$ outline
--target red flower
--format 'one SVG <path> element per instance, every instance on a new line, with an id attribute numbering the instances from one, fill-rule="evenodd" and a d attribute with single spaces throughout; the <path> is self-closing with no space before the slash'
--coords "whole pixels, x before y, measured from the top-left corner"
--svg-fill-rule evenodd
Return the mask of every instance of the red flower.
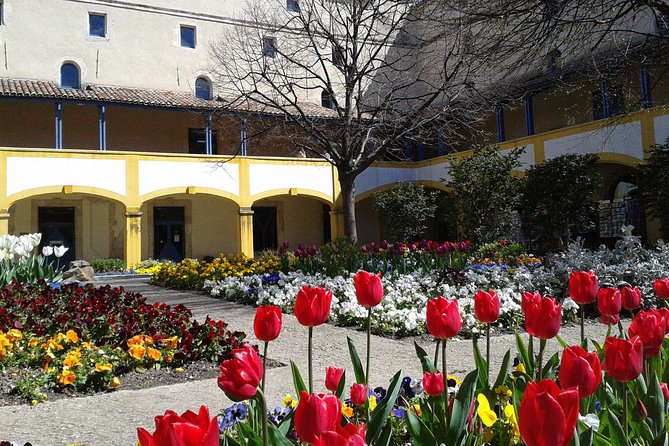
<path id="1" fill-rule="evenodd" d="M 241 348 L 232 351 L 233 358 L 225 361 L 220 366 L 221 373 L 218 378 L 218 385 L 232 401 L 240 401 L 249 399 L 255 396 L 258 386 L 263 376 L 263 365 L 254 348 L 250 346 L 246 345 Z"/>
<path id="2" fill-rule="evenodd" d="M 579 346 L 574 346 L 563 349 L 562 358 L 559 371 L 559 379 L 560 385 L 563 389 L 578 386 L 578 391 L 580 398 L 585 398 L 593 394 L 601 382 L 602 378 L 601 364 L 598 356 L 596 352 L 588 352 Z"/>
<path id="3" fill-rule="evenodd" d="M 295 430 L 300 440 L 313 445 L 321 434 L 330 431 L 336 431 L 341 421 L 342 402 L 333 394 L 319 395 L 301 391 L 299 402 L 294 414 L 294 420 Z"/>
<path id="4" fill-rule="evenodd" d="M 268 342 L 272 341 L 278 338 L 282 327 L 282 312 L 277 306 L 259 306 L 257 309 L 254 321 L 254 332 L 257 339 L 261 341 Z"/>
<path id="5" fill-rule="evenodd" d="M 660 385 L 663 396 L 665 400 L 666 401 L 669 397 L 669 387 L 666 382 L 661 382 Z"/>
<path id="6" fill-rule="evenodd" d="M 554 381 L 547 379 L 537 382 L 529 382 L 522 398 L 519 411 L 519 428 L 521 437 L 527 446 L 565 446 L 569 444 L 573 436 L 579 413 L 579 395 L 576 389 L 560 390 Z"/>
<path id="7" fill-rule="evenodd" d="M 365 424 L 358 426 L 352 423 L 348 423 L 345 427 L 338 427 L 336 431 L 329 431 L 322 433 L 314 444 L 314 446 L 366 446 L 365 437 Z"/>
<path id="8" fill-rule="evenodd" d="M 663 299 L 669 299 L 669 278 L 661 278 L 663 279 L 658 279 L 654 281 L 653 286 L 655 292 L 658 298 Z"/>
<path id="9" fill-rule="evenodd" d="M 662 318 L 665 324 L 665 334 L 669 334 L 669 309 L 663 307 L 656 310 L 658 313 Z"/>
<path id="10" fill-rule="evenodd" d="M 621 297 L 621 301 L 622 307 L 626 309 L 631 311 L 635 309 L 640 305 L 641 301 L 641 295 L 638 287 L 633 287 L 626 286 L 622 288 Z"/>
<path id="11" fill-rule="evenodd" d="M 605 342 L 604 351 L 604 370 L 617 381 L 626 382 L 632 381 L 640 375 L 643 368 L 643 344 L 640 337 L 636 336 L 628 340 L 612 337 L 608 337 Z"/>
<path id="12" fill-rule="evenodd" d="M 438 396 L 442 394 L 444 390 L 443 374 L 435 371 L 433 372 L 425 372 L 423 376 L 422 384 L 426 394 L 434 397 Z"/>
<path id="13" fill-rule="evenodd" d="M 457 300 L 448 301 L 445 297 L 440 296 L 435 298 L 428 300 L 426 313 L 427 327 L 430 334 L 439 339 L 446 339 L 454 337 L 458 332 L 462 325 L 462 320 L 459 312 Z"/>
<path id="14" fill-rule="evenodd" d="M 492 323 L 498 320 L 500 310 L 500 300 L 496 292 L 491 290 L 492 291 L 487 292 L 480 290 L 474 295 L 474 309 L 475 317 L 480 321 L 486 323 Z"/>
<path id="15" fill-rule="evenodd" d="M 542 339 L 550 339 L 556 336 L 559 331 L 561 323 L 562 309 L 562 304 L 557 304 L 554 298 L 542 297 L 537 293 L 532 294 L 525 292 L 522 297 L 522 305 L 525 315 L 525 330 L 532 336 Z"/>
<path id="16" fill-rule="evenodd" d="M 326 373 L 325 384 L 326 388 L 332 392 L 335 392 L 337 389 L 344 373 L 344 368 L 326 367 Z"/>
<path id="17" fill-rule="evenodd" d="M 359 406 L 363 405 L 367 399 L 367 389 L 366 385 L 357 383 L 352 385 L 350 392 L 350 396 L 352 404 Z"/>
<path id="18" fill-rule="evenodd" d="M 601 314 L 610 317 L 619 315 L 621 308 L 621 292 L 616 288 L 607 287 L 599 289 L 597 296 L 597 300 L 598 308 Z"/>
<path id="19" fill-rule="evenodd" d="M 650 357 L 657 356 L 661 350 L 666 330 L 665 321 L 662 316 L 658 311 L 652 310 L 648 311 L 640 310 L 633 319 L 628 329 L 628 334 L 630 338 L 637 336 L 640 338 L 643 344 L 644 355 Z"/>
<path id="20" fill-rule="evenodd" d="M 218 446 L 219 442 L 219 429 L 216 415 L 212 419 L 206 406 L 201 406 L 198 415 L 189 410 L 181 415 L 177 415 L 174 411 L 169 410 L 162 416 L 155 417 L 155 421 L 156 429 L 153 435 L 141 427 L 137 429 L 139 442 L 140 446 Z"/>
<path id="21" fill-rule="evenodd" d="M 608 316 L 603 314 L 601 315 L 600 316 L 600 320 L 603 324 L 608 325 L 616 325 L 619 321 L 619 319 L 618 315 L 614 316 Z"/>
<path id="22" fill-rule="evenodd" d="M 572 271 L 569 280 L 569 293 L 572 299 L 578 304 L 582 305 L 594 302 L 597 296 L 598 282 L 596 275 L 593 271 Z"/>
<path id="23" fill-rule="evenodd" d="M 356 293 L 358 303 L 367 308 L 371 308 L 377 306 L 382 300 L 384 293 L 383 287 L 381 282 L 380 273 L 376 274 L 369 273 L 361 270 L 354 277 L 354 282 Z"/>
<path id="24" fill-rule="evenodd" d="M 332 298 L 332 292 L 320 287 L 313 287 L 303 286 L 301 290 L 297 293 L 294 309 L 295 315 L 301 325 L 308 327 L 312 327 L 320 325 L 326 322 L 329 315 Z"/>

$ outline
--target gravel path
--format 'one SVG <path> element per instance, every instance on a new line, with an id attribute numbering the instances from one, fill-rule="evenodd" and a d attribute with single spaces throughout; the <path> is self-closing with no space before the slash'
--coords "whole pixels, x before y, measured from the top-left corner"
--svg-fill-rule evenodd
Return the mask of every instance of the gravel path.
<path id="1" fill-rule="evenodd" d="M 168 409 L 180 412 L 190 409 L 196 410 L 202 404 L 208 405 L 213 414 L 231 403 L 218 388 L 215 379 L 211 379 L 142 390 L 119 390 L 112 393 L 49 402 L 35 406 L 0 406 L 0 440 L 28 441 L 37 446 L 57 446 L 75 443 L 96 446 L 109 446 L 133 445 L 137 442 L 136 427 L 141 426 L 153 431 L 153 418 Z M 141 277 L 105 280 L 112 286 L 123 286 L 126 290 L 141 293 L 150 301 L 161 301 L 171 305 L 181 303 L 192 309 L 196 318 L 203 319 L 208 315 L 213 318 L 225 320 L 231 329 L 247 332 L 250 342 L 255 342 L 252 329 L 255 308 L 211 298 L 201 293 L 172 291 L 149 285 L 147 278 Z M 430 353 L 434 352 L 434 342 L 426 336 L 398 340 L 372 336 L 371 384 L 386 386 L 390 378 L 401 369 L 406 376 L 419 377 L 422 373 L 414 352 L 413 341 L 417 342 Z M 347 380 L 351 382 L 353 374 L 346 344 L 347 336 L 352 338 L 361 356 L 365 354 L 366 336 L 364 332 L 325 324 L 314 329 L 314 384 L 317 390 L 324 391 L 324 367 L 336 365 L 347 368 Z M 306 358 L 307 330 L 291 315 L 284 315 L 283 329 L 280 337 L 269 345 L 268 357 L 286 364 L 292 359 L 297 363 L 306 381 L 307 367 Z M 461 377 L 474 368 L 471 341 L 456 339 L 448 342 L 449 373 Z M 270 408 L 280 403 L 287 392 L 294 395 L 290 367 L 280 367 L 269 370 L 267 378 L 267 397 Z M 512 335 L 500 335 L 492 338 L 491 353 L 492 370 L 499 366 L 506 351 L 516 345 Z M 579 326 L 565 326 L 559 334 L 567 343 L 579 342 Z M 602 340 L 606 330 L 602 324 L 592 324 L 587 327 L 588 337 Z M 549 340 L 548 347 L 551 354 L 559 348 L 557 342 Z"/>

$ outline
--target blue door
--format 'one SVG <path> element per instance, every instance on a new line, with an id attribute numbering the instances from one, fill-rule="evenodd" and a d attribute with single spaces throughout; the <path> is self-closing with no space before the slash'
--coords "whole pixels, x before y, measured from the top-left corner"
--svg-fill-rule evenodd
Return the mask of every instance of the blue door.
<path id="1" fill-rule="evenodd" d="M 185 254 L 185 230 L 184 207 L 156 206 L 154 210 L 154 259 L 166 259 L 178 262 L 184 258 Z"/>
<path id="2" fill-rule="evenodd" d="M 41 254 L 41 249 L 46 246 L 63 246 L 69 248 L 62 258 L 58 260 L 53 255 L 48 258 L 49 262 L 54 262 L 54 265 L 58 264 L 62 267 L 69 268 L 69 263 L 76 259 L 75 234 L 75 207 L 38 207 L 38 230 L 42 235 L 41 242 L 39 248 Z"/>

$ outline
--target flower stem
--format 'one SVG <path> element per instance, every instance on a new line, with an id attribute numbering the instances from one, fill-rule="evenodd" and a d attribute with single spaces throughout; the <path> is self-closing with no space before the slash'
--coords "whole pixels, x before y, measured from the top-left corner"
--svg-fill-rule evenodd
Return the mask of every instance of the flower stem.
<path id="1" fill-rule="evenodd" d="M 626 382 L 623 382 L 623 425 L 625 440 L 626 440 L 625 444 L 629 444 L 628 421 L 628 387 Z"/>
<path id="2" fill-rule="evenodd" d="M 447 354 L 446 350 L 447 344 L 447 339 L 443 339 L 442 348 L 442 366 L 443 380 L 444 392 L 443 394 L 445 418 L 446 418 L 446 423 L 447 429 L 450 425 L 449 400 L 448 380 L 447 367 Z"/>
<path id="3" fill-rule="evenodd" d="M 587 344 L 585 338 L 585 330 L 584 321 L 585 317 L 584 312 L 584 304 L 580 304 L 581 314 L 581 347 L 587 350 Z"/>
<path id="4" fill-rule="evenodd" d="M 371 307 L 368 308 L 367 323 L 367 341 L 366 362 L 365 383 L 368 387 L 369 383 L 370 363 L 370 358 L 371 352 L 370 348 L 371 344 L 371 315 L 372 311 Z"/>
<path id="5" fill-rule="evenodd" d="M 441 340 L 439 339 L 437 339 L 435 350 L 434 359 L 433 363 L 435 367 L 438 363 L 439 353 L 440 344 Z"/>
<path id="6" fill-rule="evenodd" d="M 309 389 L 309 393 L 312 394 L 313 392 L 313 363 L 312 359 L 313 341 L 313 327 L 309 327 L 308 330 L 308 373 Z"/>
<path id="7" fill-rule="evenodd" d="M 486 324 L 486 364 L 487 368 L 486 375 L 489 381 L 490 367 L 490 323 Z"/>
<path id="8" fill-rule="evenodd" d="M 268 426 L 267 411 L 267 407 L 265 397 L 263 391 L 259 388 L 256 395 L 261 405 L 262 415 L 262 434 L 263 444 L 265 445 L 269 444 L 268 441 Z"/>
<path id="9" fill-rule="evenodd" d="M 266 341 L 264 342 L 263 359 L 263 375 L 261 383 L 261 389 L 264 394 L 266 377 L 267 368 L 266 366 L 267 360 L 268 342 Z"/>
<path id="10" fill-rule="evenodd" d="M 543 356 L 547 341 L 546 339 L 540 339 L 540 347 L 537 360 L 536 369 L 536 380 L 537 382 L 541 380 L 542 378 L 542 362 Z"/>

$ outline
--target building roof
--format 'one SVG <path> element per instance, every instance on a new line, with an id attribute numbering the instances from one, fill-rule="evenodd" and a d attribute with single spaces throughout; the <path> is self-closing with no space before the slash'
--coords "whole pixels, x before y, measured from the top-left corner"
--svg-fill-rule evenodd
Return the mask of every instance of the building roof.
<path id="1" fill-rule="evenodd" d="M 90 84 L 80 89 L 62 88 L 54 82 L 49 81 L 0 78 L 0 97 L 47 99 L 55 99 L 85 102 L 109 103 L 177 109 L 204 110 L 216 110 L 280 116 L 284 114 L 276 109 L 247 101 L 243 102 L 236 101 L 232 103 L 223 99 L 213 100 L 205 100 L 198 98 L 190 92 L 135 88 Z M 337 116 L 333 110 L 314 104 L 303 104 L 302 109 L 312 117 L 331 118 Z"/>

